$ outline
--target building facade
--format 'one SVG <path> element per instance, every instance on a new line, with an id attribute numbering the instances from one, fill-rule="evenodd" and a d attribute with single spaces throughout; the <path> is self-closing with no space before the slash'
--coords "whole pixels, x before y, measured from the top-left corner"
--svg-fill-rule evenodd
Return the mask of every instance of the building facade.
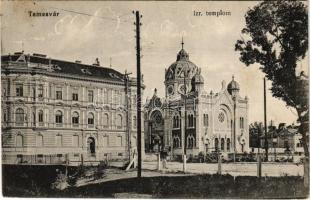
<path id="1" fill-rule="evenodd" d="M 249 107 L 249 98 L 244 98 L 239 95 L 240 86 L 233 78 L 228 85 L 222 80 L 222 89 L 217 93 L 207 93 L 204 88 L 204 78 L 201 74 L 201 69 L 189 60 L 189 55 L 183 48 L 183 43 L 182 48 L 177 55 L 176 62 L 172 63 L 165 71 L 165 98 L 160 98 L 155 88 L 153 97 L 146 102 L 145 109 L 145 143 L 146 151 L 154 152 L 167 148 L 171 149 L 172 155 L 182 155 L 184 150 L 183 146 L 186 146 L 186 154 L 195 156 L 201 153 L 209 153 L 213 151 L 220 151 L 225 155 L 249 151 L 248 111 Z"/>
<path id="2" fill-rule="evenodd" d="M 3 163 L 12 164 L 22 163 L 29 164 L 52 164 L 66 162 L 71 164 L 85 162 L 93 162 L 104 160 L 123 160 L 130 159 L 136 151 L 136 129 L 137 125 L 136 116 L 136 80 L 111 68 L 102 67 L 97 59 L 94 65 L 83 64 L 79 61 L 73 62 L 52 59 L 40 54 L 27 55 L 24 52 L 1 56 L 2 114 L 1 122 L 2 126 L 2 141 Z"/>

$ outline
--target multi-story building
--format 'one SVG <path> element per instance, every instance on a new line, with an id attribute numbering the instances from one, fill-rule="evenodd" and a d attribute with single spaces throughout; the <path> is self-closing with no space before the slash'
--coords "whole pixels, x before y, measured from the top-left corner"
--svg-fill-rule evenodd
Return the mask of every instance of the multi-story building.
<path id="1" fill-rule="evenodd" d="M 185 147 L 187 155 L 197 155 L 201 152 L 206 153 L 214 151 L 220 151 L 225 155 L 236 153 L 242 153 L 249 150 L 248 114 L 249 104 L 249 98 L 244 98 L 239 95 L 240 86 L 233 77 L 231 82 L 226 86 L 225 81 L 222 81 L 222 89 L 217 93 L 212 92 L 208 93 L 204 90 L 204 78 L 201 73 L 201 69 L 189 60 L 189 55 L 183 48 L 183 43 L 182 48 L 177 55 L 176 62 L 172 63 L 165 71 L 165 88 L 166 94 L 165 98 L 158 97 L 156 89 L 152 98 L 147 101 L 145 108 L 145 143 L 147 151 L 157 151 L 161 148 L 168 147 L 172 150 L 172 155 L 182 155 Z"/>
<path id="2" fill-rule="evenodd" d="M 5 55 L 1 57 L 2 113 L 2 141 L 3 163 L 13 164 L 20 163 L 33 164 L 42 163 L 51 164 L 64 162 L 75 163 L 115 159 L 126 160 L 136 152 L 136 111 L 136 85 L 136 80 L 111 68 L 101 67 L 97 58 L 94 65 L 83 64 L 79 61 L 73 62 L 52 59 L 40 54 L 27 55 L 22 52 L 11 55 Z"/>

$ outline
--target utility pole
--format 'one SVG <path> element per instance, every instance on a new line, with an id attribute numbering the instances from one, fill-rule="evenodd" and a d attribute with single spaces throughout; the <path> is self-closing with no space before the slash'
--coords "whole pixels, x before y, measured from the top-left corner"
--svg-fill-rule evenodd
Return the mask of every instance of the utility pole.
<path id="1" fill-rule="evenodd" d="M 235 164 L 236 156 L 236 96 L 233 97 L 234 107 L 234 113 L 233 111 L 234 116 L 232 117 L 234 117 L 233 124 L 233 149 L 234 147 L 233 152 L 234 150 L 233 156 L 233 160 Z"/>
<path id="2" fill-rule="evenodd" d="M 260 179 L 261 178 L 262 166 L 261 162 L 260 149 L 260 145 L 261 141 L 260 140 L 260 135 L 262 134 L 260 134 L 262 130 L 261 123 L 258 125 L 258 134 L 257 132 L 258 138 L 258 143 L 257 145 L 258 149 L 257 164 L 258 164 L 257 167 L 258 167 L 257 171 L 257 175 Z"/>
<path id="3" fill-rule="evenodd" d="M 264 123 L 265 139 L 265 160 L 268 161 L 268 145 L 267 130 L 267 120 L 266 105 L 266 79 L 264 76 Z"/>
<path id="4" fill-rule="evenodd" d="M 140 53 L 140 26 L 142 25 L 140 22 L 140 17 L 139 11 L 135 11 L 136 19 L 135 26 L 136 24 L 136 50 L 137 70 L 137 140 L 138 162 L 138 166 L 137 177 L 139 178 L 141 177 L 142 161 L 141 156 L 142 158 L 141 145 L 141 73 L 140 58 L 141 60 Z"/>

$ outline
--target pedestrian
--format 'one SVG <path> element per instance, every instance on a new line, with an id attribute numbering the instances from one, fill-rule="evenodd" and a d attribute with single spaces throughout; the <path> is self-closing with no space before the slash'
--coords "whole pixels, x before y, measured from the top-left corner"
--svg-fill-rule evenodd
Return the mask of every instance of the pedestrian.
<path id="1" fill-rule="evenodd" d="M 168 154 L 166 150 L 165 150 L 161 151 L 162 164 L 163 168 L 163 169 L 167 169 L 167 154 Z"/>

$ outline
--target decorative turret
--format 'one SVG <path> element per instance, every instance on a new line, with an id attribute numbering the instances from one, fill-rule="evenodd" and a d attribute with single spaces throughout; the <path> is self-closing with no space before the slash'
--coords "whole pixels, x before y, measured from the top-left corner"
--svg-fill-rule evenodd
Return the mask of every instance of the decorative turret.
<path id="1" fill-rule="evenodd" d="M 193 81 L 193 87 L 195 90 L 196 91 L 199 93 L 203 91 L 204 83 L 204 79 L 202 75 L 201 74 L 201 68 L 198 68 L 197 74 L 194 76 Z"/>
<path id="2" fill-rule="evenodd" d="M 232 76 L 232 81 L 228 84 L 227 89 L 230 95 L 235 96 L 239 94 L 240 87 L 239 86 L 238 81 L 237 83 L 234 79 L 234 76 Z"/>

